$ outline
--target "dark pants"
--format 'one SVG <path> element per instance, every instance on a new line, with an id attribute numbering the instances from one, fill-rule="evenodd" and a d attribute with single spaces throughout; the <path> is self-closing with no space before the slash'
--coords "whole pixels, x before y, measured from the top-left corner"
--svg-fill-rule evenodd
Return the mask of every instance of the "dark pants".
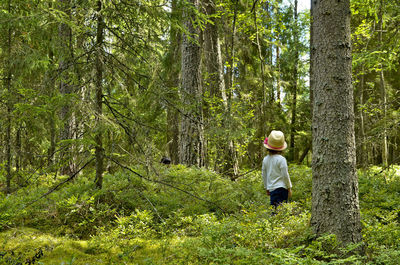
<path id="1" fill-rule="evenodd" d="M 270 204 L 276 206 L 277 206 L 282 203 L 288 201 L 288 190 L 284 188 L 278 188 L 270 192 Z"/>

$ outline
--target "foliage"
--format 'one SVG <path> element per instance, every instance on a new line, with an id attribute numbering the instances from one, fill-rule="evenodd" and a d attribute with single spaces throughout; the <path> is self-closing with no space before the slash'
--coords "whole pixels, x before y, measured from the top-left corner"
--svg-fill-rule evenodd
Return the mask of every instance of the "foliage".
<path id="1" fill-rule="evenodd" d="M 259 171 L 250 173 L 233 182 L 213 172 L 180 166 L 158 167 L 157 174 L 148 177 L 159 182 L 150 181 L 122 172 L 105 176 L 104 190 L 95 190 L 91 181 L 84 175 L 79 176 L 75 181 L 31 205 L 27 205 L 44 193 L 56 183 L 53 176 L 40 176 L 42 185 L 22 188 L 19 193 L 1 197 L 1 221 L 0 246 L 1 262 L 12 264 L 34 258 L 44 264 L 199 264 L 396 264 L 400 251 L 399 207 L 400 193 L 400 167 L 392 167 L 389 171 L 376 168 L 359 172 L 360 186 L 360 200 L 363 228 L 363 246 L 352 245 L 342 248 L 333 235 L 325 235 L 316 239 L 310 228 L 311 170 L 304 166 L 291 166 L 290 171 L 294 188 L 294 195 L 291 203 L 285 204 L 276 211 L 268 206 L 267 197 L 261 185 Z M 358 253 L 359 248 L 365 249 L 365 256 Z"/>

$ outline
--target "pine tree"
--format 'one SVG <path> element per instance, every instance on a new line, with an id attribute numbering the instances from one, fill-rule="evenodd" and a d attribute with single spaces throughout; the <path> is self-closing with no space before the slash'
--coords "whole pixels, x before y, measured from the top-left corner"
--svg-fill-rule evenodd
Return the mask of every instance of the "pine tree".
<path id="1" fill-rule="evenodd" d="M 311 224 L 315 233 L 319 235 L 326 233 L 334 233 L 343 244 L 361 242 L 361 235 L 360 214 L 358 198 L 358 181 L 356 171 L 354 123 L 353 96 L 351 73 L 350 7 L 350 0 L 341 1 L 330 0 L 328 1 L 313 1 L 312 12 L 312 45 L 311 49 L 313 64 L 312 74 L 313 106 L 313 122 L 312 126 L 313 140 L 313 159 L 312 168 L 313 172 L 312 211 L 312 217 Z"/>

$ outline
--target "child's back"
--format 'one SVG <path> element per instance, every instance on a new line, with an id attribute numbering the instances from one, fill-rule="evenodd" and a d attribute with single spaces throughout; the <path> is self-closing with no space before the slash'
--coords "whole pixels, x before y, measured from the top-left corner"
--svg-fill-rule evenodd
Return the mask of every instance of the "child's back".
<path id="1" fill-rule="evenodd" d="M 287 144 L 285 141 L 284 134 L 280 131 L 272 131 L 269 136 L 264 142 L 264 146 L 268 149 L 269 153 L 263 160 L 262 165 L 262 175 L 264 186 L 268 195 L 270 195 L 270 204 L 276 206 L 283 202 L 286 202 L 291 196 L 291 190 L 292 186 L 290 178 L 288 172 L 288 167 L 286 159 L 280 154 L 287 148 Z"/>

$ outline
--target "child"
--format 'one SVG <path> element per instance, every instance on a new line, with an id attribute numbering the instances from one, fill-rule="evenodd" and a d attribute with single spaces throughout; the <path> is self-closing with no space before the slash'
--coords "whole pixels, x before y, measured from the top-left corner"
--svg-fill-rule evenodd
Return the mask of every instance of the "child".
<path id="1" fill-rule="evenodd" d="M 276 207 L 283 202 L 287 202 L 292 195 L 292 186 L 290 178 L 288 172 L 288 168 L 286 160 L 281 154 L 287 148 L 287 144 L 285 140 L 284 134 L 280 131 L 273 130 L 268 137 L 264 141 L 264 146 L 268 149 L 269 153 L 263 160 L 262 165 L 262 175 L 264 186 L 266 190 L 268 196 L 270 196 L 270 204 Z"/>

